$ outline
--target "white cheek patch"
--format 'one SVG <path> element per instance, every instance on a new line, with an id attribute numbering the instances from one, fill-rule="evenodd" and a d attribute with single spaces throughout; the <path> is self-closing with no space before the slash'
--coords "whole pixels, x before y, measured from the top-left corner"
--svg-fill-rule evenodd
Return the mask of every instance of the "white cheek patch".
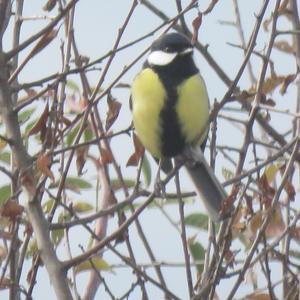
<path id="1" fill-rule="evenodd" d="M 177 55 L 177 53 L 169 53 L 162 51 L 161 51 L 157 50 L 159 51 L 154 51 L 151 53 L 149 55 L 147 60 L 150 65 L 163 66 L 170 64 L 175 58 Z"/>

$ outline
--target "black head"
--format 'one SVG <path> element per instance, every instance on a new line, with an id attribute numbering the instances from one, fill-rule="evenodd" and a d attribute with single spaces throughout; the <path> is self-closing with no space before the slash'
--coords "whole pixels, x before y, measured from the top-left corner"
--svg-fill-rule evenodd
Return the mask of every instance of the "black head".
<path id="1" fill-rule="evenodd" d="M 181 56 L 191 56 L 193 51 L 192 45 L 188 38 L 181 34 L 177 33 L 169 33 L 165 34 L 153 42 L 147 61 L 150 65 L 157 66 L 166 66 L 175 60 L 176 57 Z"/>

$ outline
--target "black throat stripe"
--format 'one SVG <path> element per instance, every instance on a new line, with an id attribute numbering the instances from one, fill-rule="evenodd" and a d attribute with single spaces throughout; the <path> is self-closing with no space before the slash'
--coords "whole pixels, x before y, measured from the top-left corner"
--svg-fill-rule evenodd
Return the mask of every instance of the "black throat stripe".
<path id="1" fill-rule="evenodd" d="M 177 88 L 179 84 L 189 77 L 198 73 L 198 69 L 195 65 L 191 56 L 178 56 L 170 65 L 164 66 L 154 66 L 152 68 L 159 76 L 167 92 L 167 97 L 164 106 L 161 111 L 160 116 L 161 128 L 162 128 L 160 140 L 161 140 L 161 152 L 164 157 L 173 157 L 179 154 L 183 151 L 186 144 L 186 138 L 183 136 L 176 111 L 176 104 L 178 100 Z"/>

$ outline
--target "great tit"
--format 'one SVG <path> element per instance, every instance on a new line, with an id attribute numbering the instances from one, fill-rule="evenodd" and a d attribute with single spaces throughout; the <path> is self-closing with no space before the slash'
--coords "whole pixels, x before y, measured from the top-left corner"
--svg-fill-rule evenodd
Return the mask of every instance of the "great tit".
<path id="1" fill-rule="evenodd" d="M 133 117 L 133 124 L 138 137 L 146 149 L 157 159 L 164 159 L 174 157 L 184 159 L 186 168 L 194 183 L 197 191 L 204 203 L 212 220 L 217 221 L 221 218 L 222 201 L 226 198 L 226 193 L 205 160 L 202 150 L 204 150 L 209 128 L 209 99 L 205 83 L 193 59 L 193 47 L 188 38 L 178 33 L 166 33 L 153 42 L 148 56 L 141 71 L 133 80 L 131 92 L 131 101 Z"/>

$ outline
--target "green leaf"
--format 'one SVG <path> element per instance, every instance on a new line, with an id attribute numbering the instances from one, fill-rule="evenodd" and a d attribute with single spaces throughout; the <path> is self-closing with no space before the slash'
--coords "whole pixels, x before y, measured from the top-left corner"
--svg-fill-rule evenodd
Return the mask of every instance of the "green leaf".
<path id="1" fill-rule="evenodd" d="M 58 229 L 56 230 L 52 230 L 51 232 L 51 236 L 53 243 L 57 246 L 61 241 L 64 235 L 64 230 L 62 229 Z M 62 223 L 71 219 L 71 217 L 69 213 L 60 213 L 58 217 L 58 223 Z"/>
<path id="2" fill-rule="evenodd" d="M 53 206 L 55 200 L 52 198 L 51 198 L 45 202 L 42 207 L 43 207 L 44 214 L 45 213 L 50 213 L 51 210 Z"/>
<path id="3" fill-rule="evenodd" d="M 112 271 L 112 269 L 110 265 L 103 259 L 101 257 L 97 256 L 90 259 L 81 263 L 75 267 L 75 272 L 78 273 L 84 271 L 93 270 L 95 267 L 97 270 L 104 271 Z"/>
<path id="4" fill-rule="evenodd" d="M 81 190 L 94 188 L 93 187 L 92 184 L 89 182 L 83 179 L 76 177 L 67 177 L 65 181 L 65 188 L 80 194 Z M 49 184 L 49 188 L 57 188 L 59 185 L 59 181 L 56 181 L 56 182 L 50 185 Z"/>
<path id="5" fill-rule="evenodd" d="M 111 181 L 111 185 L 114 191 L 116 191 L 122 188 L 122 184 L 120 180 L 118 179 L 112 179 Z M 136 184 L 135 180 L 129 179 L 124 179 L 123 181 L 126 187 L 129 188 L 133 188 L 135 185 Z"/>
<path id="6" fill-rule="evenodd" d="M 25 123 L 28 119 L 29 121 L 30 116 L 31 117 L 35 110 L 35 108 L 31 108 L 33 109 L 29 109 L 24 111 L 19 114 L 18 115 L 18 122 L 21 124 Z"/>
<path id="7" fill-rule="evenodd" d="M 0 188 L 0 207 L 2 207 L 6 201 L 10 198 L 11 194 L 11 189 L 10 185 L 5 185 L 1 187 Z"/>
<path id="8" fill-rule="evenodd" d="M 73 128 L 69 133 L 67 136 L 66 142 L 68 147 L 69 146 L 72 145 L 74 140 L 78 133 L 80 128 L 80 125 L 79 124 Z"/>
<path id="9" fill-rule="evenodd" d="M 142 163 L 142 170 L 144 177 L 146 187 L 150 187 L 149 186 L 151 182 L 151 167 L 148 159 L 146 155 L 144 155 Z"/>
<path id="10" fill-rule="evenodd" d="M 66 84 L 67 87 L 74 92 L 80 93 L 80 89 L 75 81 L 71 80 L 68 80 Z"/>
<path id="11" fill-rule="evenodd" d="M 28 134 L 35 124 L 36 124 L 37 120 L 38 119 L 35 119 L 33 120 L 26 125 L 25 130 L 25 135 L 28 136 Z"/>
<path id="12" fill-rule="evenodd" d="M 10 165 L 10 158 L 11 156 L 9 152 L 1 152 L 0 155 L 0 161 L 2 161 L 2 162 L 7 164 Z"/>
<path id="13" fill-rule="evenodd" d="M 38 253 L 38 249 L 37 242 L 35 238 L 31 238 L 28 244 L 27 250 L 26 253 L 26 258 L 28 259 L 32 257 L 36 254 Z"/>
<path id="14" fill-rule="evenodd" d="M 67 177 L 65 182 L 65 186 L 72 190 L 83 189 L 90 189 L 94 186 L 91 183 L 83 179 L 76 177 Z"/>
<path id="15" fill-rule="evenodd" d="M 204 230 L 207 230 L 208 228 L 208 216 L 204 214 L 200 213 L 192 213 L 194 214 L 187 215 L 184 220 L 186 225 L 192 226 L 193 227 L 200 228 Z"/>
<path id="16" fill-rule="evenodd" d="M 292 257 L 296 259 L 300 260 L 300 252 L 299 251 L 291 250 L 288 252 L 289 257 Z"/>
<path id="17" fill-rule="evenodd" d="M 229 180 L 233 178 L 234 176 L 234 172 L 233 172 L 230 170 L 226 168 L 222 168 L 222 174 L 225 179 L 225 180 Z"/>
<path id="18" fill-rule="evenodd" d="M 62 229 L 58 229 L 56 230 L 52 230 L 51 233 L 51 238 L 53 243 L 57 246 L 61 241 L 64 235 L 64 230 Z"/>
<path id="19" fill-rule="evenodd" d="M 197 270 L 201 275 L 202 272 L 204 267 L 205 251 L 204 247 L 198 242 L 195 242 L 194 239 L 196 238 L 192 238 L 188 240 L 188 245 L 192 256 L 194 261 L 196 262 L 196 266 Z"/>
<path id="20" fill-rule="evenodd" d="M 84 131 L 83 136 L 84 134 L 84 142 L 87 142 L 93 139 L 93 133 L 91 129 L 90 128 L 86 128 Z"/>
<path id="21" fill-rule="evenodd" d="M 73 201 L 72 208 L 73 210 L 78 213 L 83 213 L 90 212 L 94 210 L 94 206 L 91 204 L 85 201 L 75 201 L 74 203 Z"/>

